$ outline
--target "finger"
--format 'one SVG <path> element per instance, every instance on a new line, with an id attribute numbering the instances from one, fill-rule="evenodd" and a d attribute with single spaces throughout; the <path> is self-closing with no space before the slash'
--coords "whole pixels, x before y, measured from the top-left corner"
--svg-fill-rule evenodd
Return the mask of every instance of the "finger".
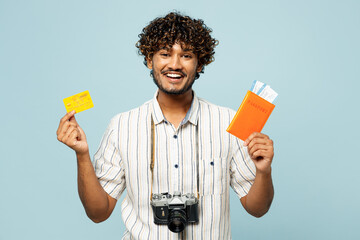
<path id="1" fill-rule="evenodd" d="M 76 128 L 69 136 L 69 146 L 73 147 L 74 146 L 77 144 L 78 140 L 78 131 Z"/>
<path id="2" fill-rule="evenodd" d="M 263 150 L 258 150 L 254 152 L 252 156 L 252 159 L 259 160 L 263 159 L 265 154 L 265 151 Z"/>
<path id="3" fill-rule="evenodd" d="M 78 132 L 77 131 L 76 127 L 72 126 L 71 125 L 64 135 L 62 139 L 62 142 L 66 144 L 67 145 L 68 145 L 73 142 L 73 141 L 75 137 L 75 141 L 76 140 Z"/>
<path id="4" fill-rule="evenodd" d="M 73 116 L 68 120 L 71 122 L 75 124 L 77 125 L 75 126 L 79 126 L 75 118 L 75 116 Z"/>
<path id="5" fill-rule="evenodd" d="M 66 121 L 60 128 L 58 131 L 58 140 L 61 141 L 62 141 L 62 139 L 70 127 L 76 127 L 76 124 L 75 123 L 71 123 L 68 121 Z"/>
<path id="6" fill-rule="evenodd" d="M 79 130 L 79 135 L 81 140 L 85 140 L 86 138 L 85 132 L 83 130 L 80 126 L 77 126 L 78 132 Z"/>
<path id="7" fill-rule="evenodd" d="M 78 128 L 77 126 L 76 128 L 76 132 L 77 134 L 76 139 L 79 141 L 83 140 L 82 139 L 81 133 L 79 129 Z"/>
<path id="8" fill-rule="evenodd" d="M 270 149 L 274 148 L 270 145 L 262 144 L 254 144 L 252 147 L 248 148 L 249 153 L 250 152 L 253 152 L 257 150 L 258 149 Z"/>
<path id="9" fill-rule="evenodd" d="M 256 144 L 260 144 L 272 146 L 273 145 L 273 141 L 271 139 L 263 138 L 253 138 L 248 144 L 248 148 L 250 148 Z"/>
<path id="10" fill-rule="evenodd" d="M 244 145 L 247 146 L 252 139 L 257 138 L 270 138 L 266 135 L 258 132 L 254 132 L 245 140 Z"/>
<path id="11" fill-rule="evenodd" d="M 72 111 L 67 113 L 64 115 L 65 116 L 61 118 L 57 132 L 57 136 L 59 134 L 59 130 L 61 129 L 65 122 L 67 122 L 70 118 L 74 116 L 76 112 L 74 111 Z"/>
<path id="12" fill-rule="evenodd" d="M 273 154 L 272 153 L 271 151 L 267 151 L 267 150 L 260 149 L 260 150 L 255 151 L 252 156 L 252 159 L 258 160 L 265 159 L 272 159 Z"/>
<path id="13" fill-rule="evenodd" d="M 66 133 L 66 132 L 70 126 L 71 126 L 69 122 L 67 122 L 69 121 L 65 122 L 60 126 L 59 127 L 57 134 L 58 140 L 61 141 L 62 141 L 63 138 Z"/>
<path id="14" fill-rule="evenodd" d="M 261 150 L 263 150 L 271 152 L 273 151 L 273 148 L 270 146 L 261 144 L 257 144 L 252 147 L 253 148 L 248 149 L 249 155 L 252 157 L 255 152 Z"/>
<path id="15" fill-rule="evenodd" d="M 77 141 L 77 134 L 78 134 L 76 129 L 74 128 L 72 132 L 69 132 L 64 136 L 63 143 L 72 148 L 76 145 Z"/>
<path id="16" fill-rule="evenodd" d="M 61 117 L 60 124 L 65 122 L 69 120 L 70 118 L 74 116 L 76 112 L 75 111 L 74 109 L 73 111 L 67 113 L 67 115 L 66 113 L 62 119 Z"/>

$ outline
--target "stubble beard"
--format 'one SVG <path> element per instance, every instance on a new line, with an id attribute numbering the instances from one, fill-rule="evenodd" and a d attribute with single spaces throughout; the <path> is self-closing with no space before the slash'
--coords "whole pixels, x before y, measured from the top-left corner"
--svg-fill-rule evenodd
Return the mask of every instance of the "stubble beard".
<path id="1" fill-rule="evenodd" d="M 183 88 L 177 90 L 177 89 L 170 90 L 165 88 L 161 83 L 159 80 L 160 77 L 159 74 L 153 72 L 153 70 L 151 70 L 150 74 L 153 78 L 153 80 L 156 85 L 159 89 L 161 91 L 165 93 L 165 94 L 174 95 L 181 95 L 185 93 L 191 89 L 195 81 L 195 74 L 189 76 L 189 80 L 183 87 Z"/>

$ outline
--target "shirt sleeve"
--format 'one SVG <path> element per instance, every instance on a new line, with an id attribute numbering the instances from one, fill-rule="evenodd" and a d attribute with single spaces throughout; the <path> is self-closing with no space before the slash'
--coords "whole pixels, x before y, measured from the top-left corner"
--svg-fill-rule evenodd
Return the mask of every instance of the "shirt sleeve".
<path id="1" fill-rule="evenodd" d="M 125 173 L 121 156 L 119 149 L 118 141 L 119 129 L 118 130 L 119 122 L 119 117 L 117 116 L 112 119 L 105 132 L 102 139 L 98 150 L 95 154 L 93 163 L 96 175 L 101 185 L 106 192 L 112 197 L 116 199 L 119 199 L 126 186 Z"/>
<path id="2" fill-rule="evenodd" d="M 256 170 L 255 166 L 248 153 L 247 147 L 243 146 L 243 141 L 235 137 L 234 136 L 233 143 L 233 156 L 230 163 L 230 184 L 231 186 L 238 196 L 240 198 L 247 195 L 253 183 L 255 178 Z"/>

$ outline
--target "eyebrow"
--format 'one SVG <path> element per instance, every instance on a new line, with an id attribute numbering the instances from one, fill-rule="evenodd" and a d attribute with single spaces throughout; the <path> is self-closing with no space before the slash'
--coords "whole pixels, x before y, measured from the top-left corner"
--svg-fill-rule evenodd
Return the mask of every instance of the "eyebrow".
<path id="1" fill-rule="evenodd" d="M 162 47 L 158 50 L 162 50 L 171 51 L 171 50 L 172 49 L 167 46 L 163 47 Z M 193 54 L 193 49 L 191 48 L 184 48 L 186 49 L 181 49 L 185 52 L 192 52 Z"/>

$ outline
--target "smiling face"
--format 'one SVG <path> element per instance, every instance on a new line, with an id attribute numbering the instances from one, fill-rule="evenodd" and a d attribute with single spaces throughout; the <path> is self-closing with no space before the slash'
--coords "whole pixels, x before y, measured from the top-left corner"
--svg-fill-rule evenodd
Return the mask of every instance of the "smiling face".
<path id="1" fill-rule="evenodd" d="M 158 86 L 159 90 L 167 94 L 178 95 L 185 93 L 191 89 L 193 84 L 195 80 L 196 73 L 201 71 L 201 66 L 198 66 L 198 61 L 197 57 L 190 48 L 188 48 L 184 45 L 177 43 L 170 48 L 163 48 L 158 51 L 153 55 L 152 59 L 147 60 L 148 69 L 152 69 L 153 73 L 154 83 Z"/>

